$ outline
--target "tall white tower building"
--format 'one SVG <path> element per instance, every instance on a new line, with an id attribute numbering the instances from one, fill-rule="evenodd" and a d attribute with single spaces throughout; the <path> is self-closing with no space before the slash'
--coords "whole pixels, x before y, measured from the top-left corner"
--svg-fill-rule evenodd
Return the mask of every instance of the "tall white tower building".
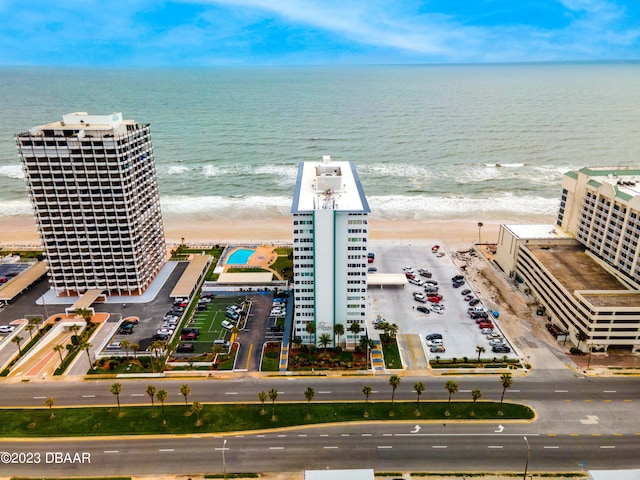
<path id="1" fill-rule="evenodd" d="M 143 125 L 131 120 L 123 120 L 121 112 L 110 115 L 89 115 L 84 112 L 63 115 L 63 121 L 38 126 L 16 136 L 17 145 L 35 214 L 38 229 L 47 256 L 50 282 L 57 295 L 79 295 L 91 289 L 101 289 L 112 295 L 133 295 L 142 293 L 150 284 L 166 261 L 166 250 L 152 144 L 149 125 Z"/>
<path id="2" fill-rule="evenodd" d="M 305 162 L 300 165 L 292 205 L 294 254 L 294 336 L 302 337 L 303 343 L 320 345 L 320 338 L 326 334 L 331 338 L 330 347 L 334 342 L 334 325 L 342 324 L 346 333 L 347 343 L 354 342 L 366 334 L 365 321 L 367 290 L 368 216 L 370 210 L 354 165 L 350 162 L 333 162 L 329 156 L 324 156 L 321 162 Z M 315 322 L 316 329 L 315 334 L 308 334 L 307 329 L 308 322 Z M 354 322 L 360 326 L 360 333 L 355 335 L 349 330 Z"/>

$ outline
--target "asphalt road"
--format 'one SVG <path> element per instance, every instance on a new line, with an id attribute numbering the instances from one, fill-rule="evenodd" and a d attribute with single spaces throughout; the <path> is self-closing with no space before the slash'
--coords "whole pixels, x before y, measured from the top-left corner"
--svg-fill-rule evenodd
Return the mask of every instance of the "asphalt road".
<path id="1" fill-rule="evenodd" d="M 305 427 L 269 432 L 226 435 L 225 459 L 228 472 L 265 471 L 294 471 L 323 468 L 372 468 L 389 471 L 518 471 L 523 470 L 527 452 L 525 435 L 531 448 L 530 471 L 578 471 L 583 463 L 591 469 L 638 468 L 640 455 L 640 418 L 637 414 L 638 382 L 635 378 L 586 378 L 566 372 L 537 372 L 527 377 L 516 376 L 513 387 L 506 392 L 505 400 L 530 404 L 539 416 L 534 422 L 481 422 L 464 424 L 433 422 L 334 425 L 313 428 Z M 100 475 L 222 472 L 222 435 L 204 435 L 183 437 L 82 439 L 6 440 L 0 449 L 13 454 L 15 461 L 28 459 L 19 452 L 39 453 L 40 464 L 0 464 L 0 474 L 22 475 L 87 474 Z M 148 404 L 143 394 L 148 384 L 161 384 L 169 393 L 169 400 L 181 404 L 180 385 L 187 382 L 191 387 L 190 401 L 213 402 L 257 401 L 257 392 L 275 387 L 280 392 L 277 403 L 303 400 L 303 391 L 310 385 L 317 391 L 314 402 L 341 400 L 362 401 L 361 386 L 367 384 L 373 387 L 371 401 L 391 399 L 388 376 L 356 378 L 299 378 L 180 380 L 145 379 L 123 382 L 122 404 Z M 93 404 L 113 406 L 113 396 L 108 389 L 113 381 L 65 382 L 44 381 L 40 382 L 3 384 L 0 400 L 1 405 L 42 405 L 46 396 L 55 396 L 57 406 Z M 425 378 L 404 377 L 396 393 L 396 400 L 415 400 L 412 384 L 419 380 L 428 385 L 421 401 L 446 399 L 445 383 L 451 377 Z M 480 388 L 484 399 L 499 400 L 503 390 L 497 377 L 454 378 L 461 388 L 453 400 L 469 399 L 471 389 Z M 51 452 L 69 453 L 68 460 L 90 458 L 91 463 L 55 463 L 66 458 Z"/>

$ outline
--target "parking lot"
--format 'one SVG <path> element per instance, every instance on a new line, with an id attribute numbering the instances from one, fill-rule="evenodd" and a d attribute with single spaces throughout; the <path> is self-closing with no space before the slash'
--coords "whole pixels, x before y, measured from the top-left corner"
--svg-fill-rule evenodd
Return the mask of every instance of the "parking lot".
<path id="1" fill-rule="evenodd" d="M 471 359 L 478 357 L 477 346 L 485 349 L 480 358 L 501 358 L 505 355 L 511 358 L 518 357 L 506 338 L 503 343 L 511 349 L 510 353 L 494 353 L 486 332 L 482 334 L 477 322 L 468 315 L 469 302 L 461 292 L 465 290 L 472 290 L 468 295 L 478 298 L 472 287 L 466 282 L 457 288 L 452 286 L 452 278 L 458 275 L 464 275 L 453 262 L 448 251 L 441 247 L 437 252 L 432 252 L 432 246 L 437 242 L 378 242 L 372 241 L 369 248 L 376 254 L 374 264 L 378 273 L 391 273 L 404 274 L 403 267 L 411 267 L 415 272 L 415 279 L 437 281 L 438 293 L 443 298 L 437 303 L 443 307 L 442 313 L 433 312 L 433 304 L 428 301 L 424 303 L 414 300 L 414 293 L 425 293 L 424 286 L 409 283 L 404 287 L 389 286 L 382 289 L 373 287 L 368 290 L 369 312 L 367 316 L 369 333 L 375 335 L 372 322 L 379 315 L 390 323 L 395 323 L 399 326 L 398 337 L 400 346 L 403 351 L 403 360 L 411 367 L 425 367 L 428 360 L 438 357 L 442 359 L 467 357 Z M 433 333 L 441 333 L 444 352 L 430 352 L 425 337 Z M 493 332 L 504 338 L 499 329 L 500 320 L 489 313 L 489 318 L 494 325 Z M 432 275 L 430 279 L 419 275 L 418 269 L 428 270 Z M 426 306 L 430 310 L 429 314 L 416 310 L 420 306 Z M 483 307 L 482 297 L 476 307 Z M 441 251 L 445 255 L 438 255 Z"/>

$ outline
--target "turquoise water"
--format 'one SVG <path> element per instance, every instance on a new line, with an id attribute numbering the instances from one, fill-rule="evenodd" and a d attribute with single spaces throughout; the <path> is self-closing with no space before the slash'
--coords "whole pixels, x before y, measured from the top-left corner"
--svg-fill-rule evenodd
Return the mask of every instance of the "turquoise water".
<path id="1" fill-rule="evenodd" d="M 226 262 L 227 264 L 236 265 L 245 265 L 248 263 L 248 259 L 255 253 L 255 250 L 249 249 L 237 249 L 229 256 Z"/>
<path id="2" fill-rule="evenodd" d="M 0 132 L 0 216 L 32 213 L 12 136 L 36 125 L 60 120 L 64 113 L 83 111 L 100 114 L 122 111 L 124 118 L 151 124 L 163 215 L 208 220 L 288 218 L 299 161 L 319 161 L 323 155 L 355 162 L 375 219 L 519 220 L 540 216 L 553 217 L 558 207 L 563 172 L 587 166 L 637 165 L 640 158 L 638 135 L 640 120 L 640 63 L 607 63 L 324 67 L 157 69 L 0 67 L 0 109 L 4 116 Z"/>

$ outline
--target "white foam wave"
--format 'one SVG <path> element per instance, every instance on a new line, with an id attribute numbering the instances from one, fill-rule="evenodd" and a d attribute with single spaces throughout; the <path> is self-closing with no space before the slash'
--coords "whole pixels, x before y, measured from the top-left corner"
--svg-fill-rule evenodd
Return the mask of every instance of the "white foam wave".
<path id="1" fill-rule="evenodd" d="M 554 216 L 557 210 L 557 199 L 505 194 L 492 198 L 410 196 L 401 195 L 373 196 L 368 198 L 373 217 L 389 220 L 431 219 L 438 220 L 458 220 L 475 219 L 494 220 L 518 218 Z M 161 197 L 163 213 L 170 215 L 192 215 L 205 217 L 244 220 L 255 218 L 281 218 L 289 215 L 292 201 L 291 196 L 254 196 L 238 197 L 204 196 L 193 197 L 183 196 Z"/>
<path id="2" fill-rule="evenodd" d="M 0 176 L 16 179 L 24 179 L 24 175 L 22 169 L 22 167 L 18 164 L 14 165 L 8 165 L 0 166 Z"/>
<path id="3" fill-rule="evenodd" d="M 7 200 L 0 202 L 0 216 L 28 215 L 33 215 L 33 210 L 31 205 L 28 200 Z"/>
<path id="4" fill-rule="evenodd" d="M 169 166 L 166 170 L 166 173 L 170 175 L 176 175 L 185 173 L 190 171 L 191 170 L 189 167 L 181 165 L 171 165 L 173 166 Z"/>

